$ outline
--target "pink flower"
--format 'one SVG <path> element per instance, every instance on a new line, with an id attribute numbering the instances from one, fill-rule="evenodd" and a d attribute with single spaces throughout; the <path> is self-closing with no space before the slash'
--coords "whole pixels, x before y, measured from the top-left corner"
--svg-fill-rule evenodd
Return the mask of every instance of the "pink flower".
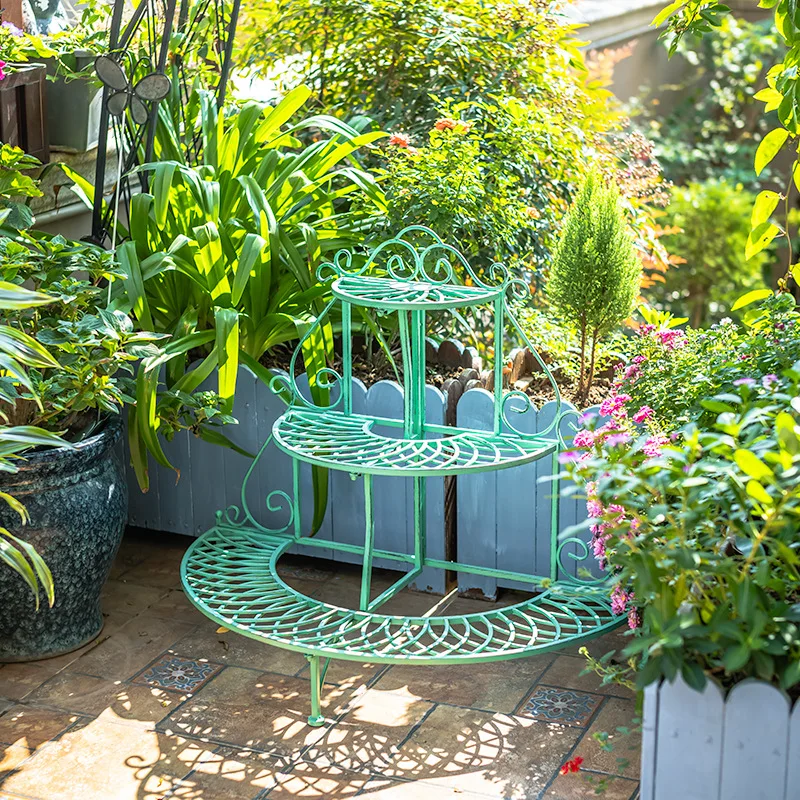
<path id="1" fill-rule="evenodd" d="M 773 384 L 778 382 L 779 380 L 778 376 L 774 374 L 768 374 L 762 377 L 762 384 L 765 388 L 769 389 Z"/>
<path id="2" fill-rule="evenodd" d="M 600 407 L 600 414 L 604 416 L 619 417 L 623 417 L 627 416 L 627 412 L 624 407 L 626 403 L 630 401 L 631 397 L 626 394 L 613 394 L 604 399 Z"/>
<path id="3" fill-rule="evenodd" d="M 677 348 L 685 345 L 687 340 L 684 332 L 676 329 L 657 331 L 656 336 L 661 343 L 666 347 L 666 349 L 671 351 Z"/>
<path id="4" fill-rule="evenodd" d="M 756 384 L 755 379 L 748 377 L 743 377 L 737 379 L 733 381 L 733 386 L 752 386 Z"/>
<path id="5" fill-rule="evenodd" d="M 582 429 L 575 434 L 573 441 L 573 446 L 577 448 L 585 448 L 590 447 L 594 444 L 595 438 L 595 434 L 592 430 Z"/>
<path id="6" fill-rule="evenodd" d="M 651 324 L 647 324 L 640 326 L 638 332 L 640 336 L 645 336 L 655 331 L 655 326 Z"/>
<path id="7" fill-rule="evenodd" d="M 604 440 L 604 444 L 610 447 L 614 447 L 618 445 L 624 444 L 630 441 L 630 437 L 627 433 L 621 432 L 623 433 L 615 433 L 610 435 Z"/>
<path id="8" fill-rule="evenodd" d="M 576 463 L 580 460 L 582 453 L 573 450 L 571 451 L 564 451 L 558 454 L 558 459 L 559 463 L 564 464 Z"/>
<path id="9" fill-rule="evenodd" d="M 587 512 L 590 517 L 595 518 L 600 518 L 603 514 L 603 507 L 599 500 L 593 497 L 587 500 Z"/>
<path id="10" fill-rule="evenodd" d="M 641 626 L 641 618 L 638 609 L 634 607 L 631 607 L 628 612 L 628 625 L 629 629 L 634 630 Z"/>
<path id="11" fill-rule="evenodd" d="M 649 419 L 653 416 L 654 412 L 652 408 L 644 404 L 635 414 L 633 414 L 632 418 L 635 423 L 641 423 Z"/>
<path id="12" fill-rule="evenodd" d="M 640 364 L 646 361 L 647 360 L 645 356 L 643 355 L 637 355 L 631 360 L 635 364 Z"/>
<path id="13" fill-rule="evenodd" d="M 657 434 L 647 439 L 642 449 L 645 454 L 649 457 L 657 457 L 661 455 L 663 447 L 669 442 L 669 438 L 662 434 Z"/>
<path id="14" fill-rule="evenodd" d="M 611 596 L 611 605 L 612 613 L 616 615 L 625 614 L 630 597 L 628 593 L 617 584 L 612 591 Z"/>
<path id="15" fill-rule="evenodd" d="M 6 78 L 8 74 L 5 70 L 6 65 L 7 67 L 7 62 L 0 60 L 0 81 L 5 79 Z"/>
<path id="16" fill-rule="evenodd" d="M 606 543 L 610 537 L 610 533 L 605 535 L 598 535 L 592 538 L 592 549 L 594 557 L 604 565 L 606 554 Z"/>
<path id="17" fill-rule="evenodd" d="M 403 148 L 409 148 L 411 143 L 411 139 L 407 134 L 403 133 L 393 133 L 389 139 L 389 144 Z"/>

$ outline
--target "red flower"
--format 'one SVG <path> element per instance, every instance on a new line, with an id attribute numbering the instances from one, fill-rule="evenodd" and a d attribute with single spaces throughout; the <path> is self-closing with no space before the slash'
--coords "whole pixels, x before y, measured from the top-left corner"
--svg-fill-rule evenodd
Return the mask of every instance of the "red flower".
<path id="1" fill-rule="evenodd" d="M 409 148 L 411 142 L 410 138 L 407 134 L 401 133 L 393 133 L 389 139 L 389 144 L 403 148 Z"/>
<path id="2" fill-rule="evenodd" d="M 584 760 L 582 757 L 578 756 L 573 759 L 567 762 L 561 767 L 560 772 L 561 775 L 566 775 L 570 773 L 575 773 L 579 771 L 582 764 Z"/>

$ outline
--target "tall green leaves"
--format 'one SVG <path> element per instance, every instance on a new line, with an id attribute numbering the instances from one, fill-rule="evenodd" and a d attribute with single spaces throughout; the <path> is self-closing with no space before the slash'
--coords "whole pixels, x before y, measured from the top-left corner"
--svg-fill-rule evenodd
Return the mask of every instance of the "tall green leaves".
<path id="1" fill-rule="evenodd" d="M 172 335 L 164 355 L 144 364 L 139 390 L 148 394 L 140 397 L 132 433 L 143 444 L 156 435 L 158 420 L 143 410 L 154 408 L 162 366 L 168 390 L 191 391 L 215 371 L 225 412 L 232 408 L 241 355 L 252 365 L 274 346 L 299 339 L 324 308 L 329 289 L 316 279 L 316 266 L 335 250 L 357 244 L 370 215 L 384 211 L 383 196 L 368 172 L 361 169 L 355 158 L 357 151 L 385 135 L 377 132 L 362 134 L 332 117 L 316 116 L 288 125 L 306 101 L 310 91 L 299 86 L 273 108 L 250 102 L 230 116 L 218 110 L 212 96 L 197 92 L 190 104 L 196 108 L 201 164 L 191 167 L 183 157 L 169 112 L 162 112 L 156 151 L 160 158 L 169 153 L 174 157 L 140 167 L 149 177 L 149 192 L 136 196 L 131 206 L 130 241 L 119 248 L 118 255 L 124 278 L 113 287 L 113 304 L 132 313 L 143 327 Z M 325 367 L 332 355 L 333 334 L 329 323 L 322 334 L 306 341 L 303 353 L 308 372 Z M 131 445 L 139 476 L 146 482 L 146 447 Z M 351 199 L 360 195 L 359 214 L 351 210 Z M 301 144 L 297 137 L 303 135 L 311 143 Z"/>

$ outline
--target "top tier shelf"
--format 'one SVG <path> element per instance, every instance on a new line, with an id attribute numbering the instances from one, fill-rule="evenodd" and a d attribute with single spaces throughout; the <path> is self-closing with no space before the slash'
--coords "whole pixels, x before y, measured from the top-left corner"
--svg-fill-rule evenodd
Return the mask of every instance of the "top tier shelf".
<path id="1" fill-rule="evenodd" d="M 503 294 L 504 286 L 485 287 L 423 281 L 410 281 L 359 275 L 346 275 L 337 279 L 332 286 L 335 297 L 357 306 L 396 310 L 408 310 L 419 309 L 432 310 L 464 307 L 480 305 L 492 302 Z"/>
<path id="2" fill-rule="evenodd" d="M 292 408 L 276 421 L 273 427 L 274 440 L 278 447 L 289 455 L 301 461 L 336 470 L 377 475 L 435 475 L 442 476 L 503 469 L 537 460 L 555 452 L 557 444 L 555 439 L 542 438 L 532 439 L 513 434 L 496 434 L 492 432 L 451 427 L 426 426 L 431 435 L 439 434 L 441 438 L 397 438 L 389 434 L 389 430 L 404 423 L 397 420 L 376 418 L 339 412 Z"/>

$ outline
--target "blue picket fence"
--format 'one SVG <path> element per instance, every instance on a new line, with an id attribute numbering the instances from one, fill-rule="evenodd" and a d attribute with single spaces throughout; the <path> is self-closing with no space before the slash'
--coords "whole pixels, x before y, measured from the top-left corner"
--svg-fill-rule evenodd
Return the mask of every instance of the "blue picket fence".
<path id="1" fill-rule="evenodd" d="M 548 574 L 551 554 L 550 523 L 554 485 L 540 480 L 551 474 L 551 459 L 497 472 L 457 477 L 456 555 L 459 561 L 508 570 Z M 195 536 L 212 526 L 217 510 L 241 505 L 242 486 L 253 461 L 231 450 L 219 448 L 184 432 L 165 446 L 165 452 L 180 474 L 157 466 L 152 469 L 150 492 L 141 494 L 129 466 L 130 509 L 129 524 L 143 528 Z M 244 368 L 239 375 L 233 414 L 240 422 L 224 431 L 238 446 L 256 453 L 269 436 L 274 422 L 286 407 L 282 400 Z M 375 477 L 375 511 L 376 547 L 413 553 L 412 483 L 409 478 Z M 317 539 L 362 545 L 365 523 L 362 481 L 340 472 L 330 472 L 328 508 Z M 246 502 L 257 521 L 279 528 L 280 509 L 269 512 L 265 498 L 277 488 L 291 494 L 291 459 L 273 446 L 268 446 L 256 463 L 246 487 Z M 353 411 L 373 416 L 403 418 L 403 389 L 393 381 L 380 381 L 367 390 L 361 381 L 353 378 Z M 445 558 L 445 485 L 443 477 L 428 480 L 427 543 L 430 557 Z M 472 389 L 462 395 L 456 407 L 457 425 L 489 429 L 493 422 L 493 395 L 481 389 Z M 538 410 L 532 405 L 513 419 L 518 430 L 533 432 L 550 424 L 556 411 L 556 403 L 548 403 Z M 459 589 L 494 597 L 498 587 L 524 588 L 512 582 L 459 573 Z M 300 473 L 301 519 L 304 531 L 310 530 L 313 505 L 310 467 L 304 465 Z M 426 387 L 427 420 L 445 425 L 448 398 L 434 386 Z M 584 502 L 573 496 L 560 497 L 561 530 L 586 518 Z M 426 570 L 415 584 L 415 588 L 441 593 L 445 590 L 442 571 Z M 318 547 L 302 547 L 297 551 L 316 557 L 355 562 L 358 556 Z M 568 558 L 575 545 L 565 547 L 562 562 L 570 573 L 591 564 Z M 398 569 L 398 562 L 375 561 L 375 565 Z M 572 432 L 564 421 L 564 436 L 568 439 Z"/>

